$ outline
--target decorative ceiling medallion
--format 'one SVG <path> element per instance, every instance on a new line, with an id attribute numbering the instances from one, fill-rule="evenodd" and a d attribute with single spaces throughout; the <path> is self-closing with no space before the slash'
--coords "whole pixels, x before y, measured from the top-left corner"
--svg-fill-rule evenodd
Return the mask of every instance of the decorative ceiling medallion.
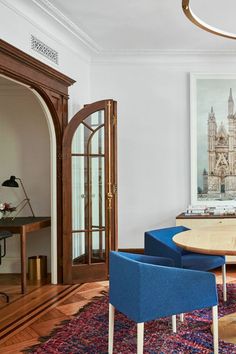
<path id="1" fill-rule="evenodd" d="M 220 29 L 214 27 L 210 25 L 209 25 L 196 16 L 192 11 L 190 5 L 190 0 L 182 0 L 182 7 L 185 14 L 190 21 L 194 24 L 202 29 L 207 31 L 213 34 L 228 38 L 232 39 L 236 39 L 236 34 L 230 33 Z"/>

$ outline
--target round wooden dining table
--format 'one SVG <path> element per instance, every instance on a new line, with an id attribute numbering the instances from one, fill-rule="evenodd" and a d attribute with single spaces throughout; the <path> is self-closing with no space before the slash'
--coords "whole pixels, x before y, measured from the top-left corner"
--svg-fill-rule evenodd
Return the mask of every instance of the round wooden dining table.
<path id="1" fill-rule="evenodd" d="M 198 253 L 213 255 L 236 255 L 236 226 L 226 225 L 219 225 L 215 226 L 203 227 L 186 231 L 176 234 L 173 238 L 174 243 L 185 250 Z M 224 316 L 219 319 L 219 338 L 227 342 L 236 344 L 236 313 L 232 313 L 232 314 Z"/>

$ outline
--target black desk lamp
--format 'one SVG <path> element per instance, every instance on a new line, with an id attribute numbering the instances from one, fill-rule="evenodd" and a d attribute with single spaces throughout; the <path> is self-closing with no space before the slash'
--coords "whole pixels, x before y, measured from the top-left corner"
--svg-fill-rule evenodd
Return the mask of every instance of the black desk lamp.
<path id="1" fill-rule="evenodd" d="M 14 217 L 14 218 L 22 211 L 24 207 L 28 204 L 32 213 L 33 217 L 35 217 L 35 215 L 32 208 L 29 197 L 28 196 L 26 192 L 23 184 L 21 179 L 14 176 L 10 176 L 10 179 L 7 180 L 2 183 L 2 186 L 9 187 L 18 188 L 19 186 L 18 182 L 15 180 L 19 180 L 24 193 L 25 197 L 16 207 L 16 209 L 20 206 L 21 206 L 20 210 L 17 213 Z"/>

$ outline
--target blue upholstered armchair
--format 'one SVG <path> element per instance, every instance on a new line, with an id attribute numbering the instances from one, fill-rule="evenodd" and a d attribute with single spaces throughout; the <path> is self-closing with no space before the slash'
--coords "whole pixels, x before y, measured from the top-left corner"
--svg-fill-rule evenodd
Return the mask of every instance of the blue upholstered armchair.
<path id="1" fill-rule="evenodd" d="M 112 354 L 113 350 L 114 318 L 115 308 L 137 323 L 137 354 L 143 353 L 144 322 L 178 314 L 208 307 L 212 307 L 213 311 L 213 322 L 214 354 L 218 353 L 218 326 L 217 303 L 218 303 L 215 279 L 215 275 L 205 272 L 187 270 L 173 267 L 171 260 L 154 257 L 145 256 L 120 252 L 110 252 L 110 287 L 109 310 L 109 334 L 108 353 Z"/>
<path id="2" fill-rule="evenodd" d="M 176 267 L 194 270 L 207 271 L 214 269 L 218 267 L 222 267 L 223 287 L 223 298 L 225 302 L 227 300 L 226 287 L 226 272 L 225 257 L 217 255 L 208 255 L 190 252 L 182 249 L 175 244 L 171 239 L 177 234 L 189 230 L 189 229 L 183 226 L 175 226 L 177 227 L 172 227 L 154 230 L 145 232 L 145 254 L 154 256 L 163 257 L 167 257 L 173 259 Z"/>

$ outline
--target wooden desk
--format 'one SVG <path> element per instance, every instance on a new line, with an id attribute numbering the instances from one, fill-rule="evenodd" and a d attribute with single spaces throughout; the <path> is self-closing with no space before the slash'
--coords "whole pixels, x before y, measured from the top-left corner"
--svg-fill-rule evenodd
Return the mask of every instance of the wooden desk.
<path id="1" fill-rule="evenodd" d="M 10 218 L 0 219 L 0 230 L 7 230 L 15 234 L 20 234 L 21 252 L 21 290 L 23 294 L 26 292 L 26 272 L 27 274 L 26 266 L 27 262 L 26 261 L 26 237 L 27 233 L 39 230 L 43 228 L 51 226 L 51 221 L 50 217 L 17 217 L 13 220 Z"/>

